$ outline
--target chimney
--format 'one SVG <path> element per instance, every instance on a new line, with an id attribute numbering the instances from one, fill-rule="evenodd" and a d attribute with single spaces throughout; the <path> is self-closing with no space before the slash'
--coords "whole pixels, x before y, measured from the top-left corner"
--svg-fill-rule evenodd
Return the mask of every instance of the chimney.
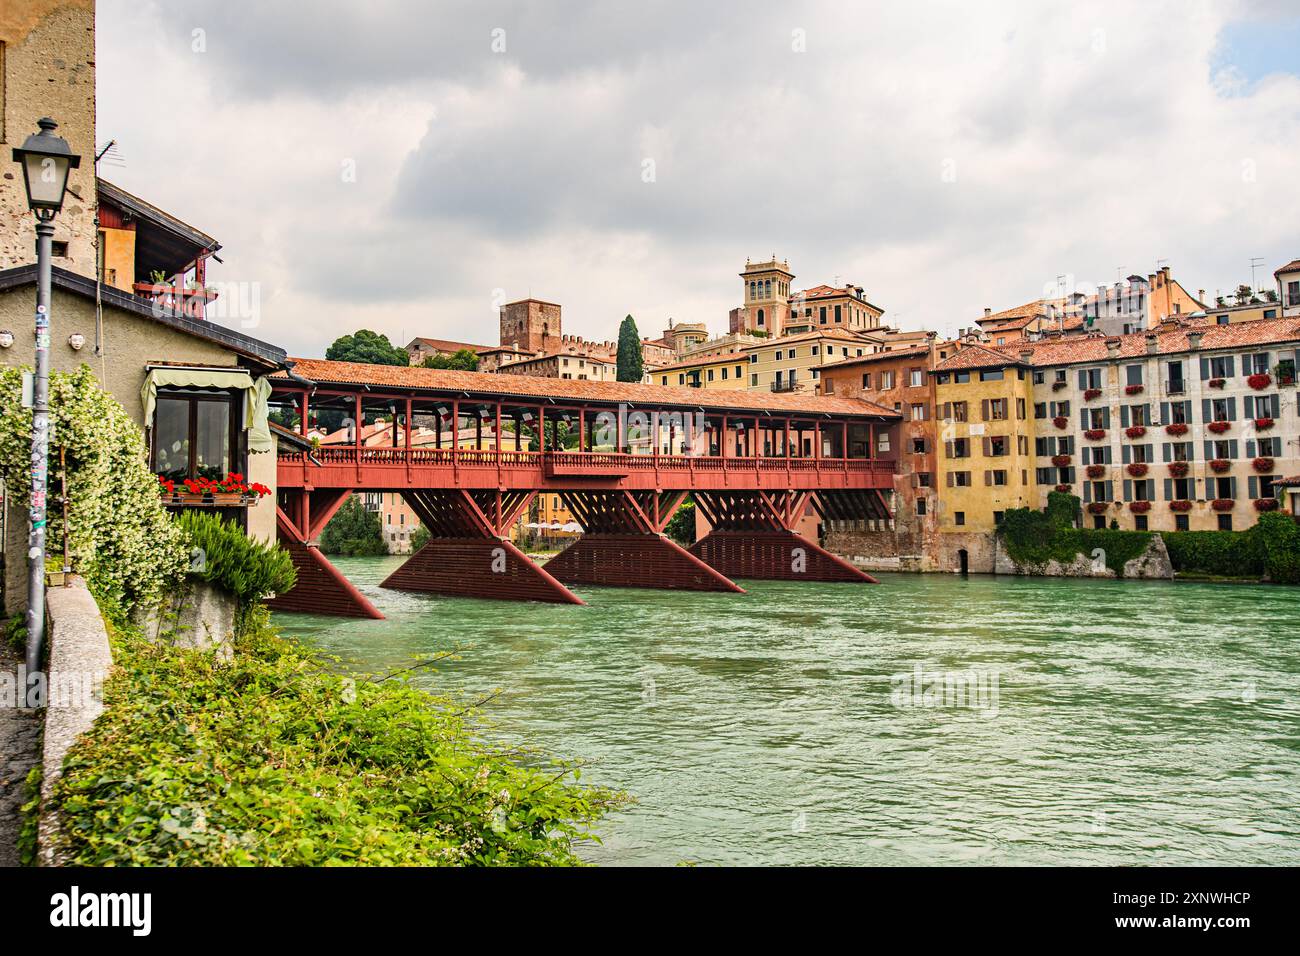
<path id="1" fill-rule="evenodd" d="M 1027 364 L 1029 363 L 1033 356 L 1035 350 L 1029 349 L 1021 349 L 1019 352 L 1020 359 Z"/>
<path id="2" fill-rule="evenodd" d="M 1187 332 L 1187 336 L 1189 349 L 1194 351 L 1200 349 L 1201 340 L 1204 334 L 1202 329 L 1197 331 L 1191 331 Z"/>
<path id="3" fill-rule="evenodd" d="M 1153 333 L 1146 333 L 1146 350 L 1148 354 L 1157 354 L 1159 341 L 1157 334 Z"/>
<path id="4" fill-rule="evenodd" d="M 1197 298 L 1199 302 L 1204 303 L 1206 290 L 1204 289 L 1199 289 Z"/>
<path id="5" fill-rule="evenodd" d="M 1105 343 L 1109 359 L 1114 359 L 1118 358 L 1122 342 L 1118 337 L 1107 338 Z"/>
<path id="6" fill-rule="evenodd" d="M 984 307 L 984 315 L 986 318 L 991 316 L 992 312 L 991 307 Z"/>

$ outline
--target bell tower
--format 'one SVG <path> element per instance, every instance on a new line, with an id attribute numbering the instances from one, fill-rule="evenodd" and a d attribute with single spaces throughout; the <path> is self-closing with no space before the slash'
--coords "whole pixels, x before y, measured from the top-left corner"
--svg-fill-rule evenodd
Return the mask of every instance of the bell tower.
<path id="1" fill-rule="evenodd" d="M 790 317 L 791 282 L 794 277 L 787 260 L 777 261 L 774 254 L 770 260 L 756 263 L 747 260 L 744 270 L 739 274 L 742 280 L 743 306 L 732 312 L 731 332 L 757 331 L 775 337 L 781 335 Z"/>

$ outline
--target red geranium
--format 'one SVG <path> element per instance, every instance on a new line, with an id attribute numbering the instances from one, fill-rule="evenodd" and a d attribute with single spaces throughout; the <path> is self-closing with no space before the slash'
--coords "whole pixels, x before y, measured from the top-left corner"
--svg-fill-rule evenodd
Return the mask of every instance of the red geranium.
<path id="1" fill-rule="evenodd" d="M 1125 386 L 1125 395 L 1134 395 L 1142 393 L 1144 390 L 1144 385 L 1140 384 L 1134 384 Z"/>
<path id="2" fill-rule="evenodd" d="M 1052 391 L 1058 391 L 1067 388 L 1067 382 L 1063 381 L 1056 381 L 1052 383 Z"/>
<path id="3" fill-rule="evenodd" d="M 1211 503 L 1212 509 L 1219 512 L 1231 511 L 1235 505 L 1235 500 L 1230 498 L 1216 498 Z"/>
<path id="4" fill-rule="evenodd" d="M 1104 502 L 1092 502 L 1087 507 L 1088 511 L 1093 514 L 1103 514 L 1107 510 L 1108 504 Z"/>
<path id="5" fill-rule="evenodd" d="M 1273 458 L 1261 456 L 1253 459 L 1252 464 L 1253 468 L 1258 472 L 1267 473 L 1273 470 L 1275 463 Z"/>
<path id="6" fill-rule="evenodd" d="M 1066 429 L 1070 421 L 1064 416 L 1058 416 L 1053 419 L 1053 423 L 1057 429 Z"/>
<path id="7" fill-rule="evenodd" d="M 1189 470 L 1189 466 L 1187 462 L 1183 461 L 1176 461 L 1168 463 L 1168 469 L 1171 476 L 1176 478 L 1180 478 L 1186 476 Z"/>
<path id="8" fill-rule="evenodd" d="M 1278 500 L 1275 498 L 1260 498 L 1254 500 L 1254 506 L 1257 511 L 1262 512 L 1275 511 L 1278 507 Z"/>
<path id="9" fill-rule="evenodd" d="M 1188 430 L 1188 425 L 1184 423 L 1176 422 L 1165 426 L 1166 433 L 1172 435 L 1177 436 L 1186 434 Z"/>
<path id="10" fill-rule="evenodd" d="M 1140 438 L 1146 434 L 1146 427 L 1141 425 L 1129 426 L 1125 431 L 1126 436 L 1131 439 Z"/>
<path id="11" fill-rule="evenodd" d="M 1129 509 L 1135 513 L 1145 513 L 1151 510 L 1151 502 L 1148 500 L 1137 500 L 1129 503 Z"/>
<path id="12" fill-rule="evenodd" d="M 1227 431 L 1231 428 L 1231 422 L 1227 421 L 1214 421 L 1207 424 L 1208 430 L 1217 434 L 1221 434 Z"/>
<path id="13" fill-rule="evenodd" d="M 192 495 L 205 496 L 220 494 L 238 494 L 244 497 L 264 497 L 271 494 L 271 488 L 261 483 L 247 483 L 243 474 L 232 472 L 220 480 L 203 477 L 184 479 L 182 483 L 186 492 Z M 159 476 L 161 491 L 171 496 L 176 493 L 175 483 L 169 479 Z"/>
<path id="14" fill-rule="evenodd" d="M 1084 401 L 1090 401 L 1102 395 L 1101 389 L 1095 388 L 1089 388 L 1084 391 Z"/>
<path id="15" fill-rule="evenodd" d="M 1128 465 L 1127 470 L 1130 475 L 1134 477 L 1144 477 L 1148 472 L 1148 465 L 1144 463 L 1136 462 Z"/>
<path id="16" fill-rule="evenodd" d="M 1071 491 L 1072 486 L 1069 484 L 1059 484 L 1055 486 L 1055 491 L 1062 493 L 1067 493 Z"/>
<path id="17" fill-rule="evenodd" d="M 1207 383 L 1210 388 L 1221 389 L 1225 387 L 1226 381 L 1224 378 L 1212 378 Z"/>
<path id="18" fill-rule="evenodd" d="M 1192 501 L 1188 500 L 1172 500 L 1169 505 L 1171 510 L 1177 512 L 1189 512 L 1192 507 Z"/>
<path id="19" fill-rule="evenodd" d="M 1259 390 L 1265 389 L 1271 384 L 1272 380 L 1270 375 L 1266 373 L 1257 373 L 1248 376 L 1247 383 L 1252 389 Z"/>
<path id="20" fill-rule="evenodd" d="M 1084 437 L 1089 440 L 1097 441 L 1105 438 L 1106 434 L 1105 429 L 1089 429 L 1084 432 Z"/>
<path id="21" fill-rule="evenodd" d="M 1231 461 L 1224 459 L 1213 459 L 1208 462 L 1210 469 L 1218 473 L 1227 472 L 1231 467 Z"/>
<path id="22" fill-rule="evenodd" d="M 1270 417 L 1262 417 L 1254 419 L 1254 424 L 1257 431 L 1261 431 L 1271 429 L 1275 423 L 1274 419 Z"/>
<path id="23" fill-rule="evenodd" d="M 1087 466 L 1086 473 L 1089 478 L 1097 479 L 1101 477 L 1105 474 L 1106 470 L 1105 466 L 1100 464 L 1095 464 Z"/>
<path id="24" fill-rule="evenodd" d="M 1070 455 L 1055 455 L 1051 460 L 1053 465 L 1059 468 L 1068 467 L 1071 463 L 1072 459 Z"/>

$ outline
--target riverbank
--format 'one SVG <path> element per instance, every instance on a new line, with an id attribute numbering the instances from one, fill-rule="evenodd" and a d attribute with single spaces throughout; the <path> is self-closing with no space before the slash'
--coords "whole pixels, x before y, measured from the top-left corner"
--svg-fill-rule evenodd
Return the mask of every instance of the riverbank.
<path id="1" fill-rule="evenodd" d="M 383 590 L 377 585 L 401 559 L 340 560 L 340 567 L 388 616 L 381 622 L 278 616 L 285 631 L 361 670 L 387 669 L 439 650 L 459 652 L 415 683 L 472 701 L 500 691 L 484 709 L 504 738 L 583 759 L 585 780 L 633 792 L 638 802 L 599 824 L 603 845 L 577 844 L 581 858 L 601 865 L 748 864 L 1272 864 L 1300 862 L 1300 818 L 1293 806 L 1300 756 L 1288 743 L 1299 723 L 1300 644 L 1292 623 L 1300 612 L 1300 590 L 1282 587 L 937 574 L 881 575 L 880 586 L 744 581 L 747 595 L 580 588 L 586 608 L 467 600 Z M 918 664 L 925 678 L 973 677 L 986 694 L 958 706 L 909 692 Z"/>

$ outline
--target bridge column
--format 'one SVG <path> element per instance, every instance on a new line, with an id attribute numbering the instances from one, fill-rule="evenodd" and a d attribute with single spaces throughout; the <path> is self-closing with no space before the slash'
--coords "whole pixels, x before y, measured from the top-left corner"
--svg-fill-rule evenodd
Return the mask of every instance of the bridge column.
<path id="1" fill-rule="evenodd" d="M 401 493 L 431 535 L 430 541 L 380 584 L 385 588 L 429 592 L 466 597 L 582 604 L 585 603 L 508 540 L 509 527 L 534 499 L 536 491 L 410 490 Z"/>
<path id="2" fill-rule="evenodd" d="M 297 581 L 292 589 L 265 602 L 274 610 L 376 619 L 385 617 L 320 551 L 317 542 L 325 526 L 352 492 L 348 489 L 315 491 L 294 488 L 281 491 L 277 505 L 277 537 L 289 553 L 297 572 Z"/>
<path id="3" fill-rule="evenodd" d="M 690 548 L 690 552 L 729 577 L 742 578 L 858 583 L 878 583 L 874 578 L 794 531 L 810 498 L 810 492 L 715 491 L 694 493 L 696 503 L 713 528 Z M 836 516 L 885 517 L 889 516 L 877 492 L 833 491 L 815 493 L 833 503 Z M 825 516 L 826 503 L 813 498 L 814 507 Z"/>
<path id="4" fill-rule="evenodd" d="M 582 584 L 650 588 L 660 588 L 743 593 L 743 589 L 665 535 L 664 530 L 686 495 L 685 491 L 573 491 L 560 493 L 561 500 L 586 531 L 579 539 L 546 564 L 546 570 L 566 584 Z"/>

